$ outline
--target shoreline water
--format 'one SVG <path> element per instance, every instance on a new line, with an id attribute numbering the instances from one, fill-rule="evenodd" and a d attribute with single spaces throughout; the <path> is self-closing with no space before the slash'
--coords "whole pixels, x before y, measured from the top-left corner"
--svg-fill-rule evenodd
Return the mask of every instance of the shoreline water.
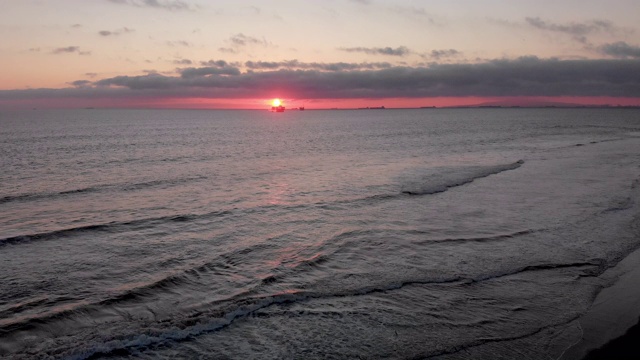
<path id="1" fill-rule="evenodd" d="M 596 297 L 592 305 L 586 313 L 577 320 L 583 332 L 581 339 L 561 356 L 560 360 L 591 360 L 600 359 L 639 358 L 640 350 L 635 342 L 629 340 L 637 340 L 637 335 L 640 331 L 640 289 L 637 285 L 640 281 L 640 248 L 635 250 L 614 267 L 607 270 L 601 276 L 602 280 L 613 283 L 601 291 Z"/>

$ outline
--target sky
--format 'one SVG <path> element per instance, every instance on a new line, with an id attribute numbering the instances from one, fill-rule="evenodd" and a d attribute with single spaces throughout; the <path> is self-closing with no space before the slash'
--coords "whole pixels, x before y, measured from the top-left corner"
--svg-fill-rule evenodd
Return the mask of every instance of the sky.
<path id="1" fill-rule="evenodd" d="M 455 106 L 485 104 L 539 105 L 560 102 L 581 104 L 640 105 L 640 0 L 226 0 L 0 0 L 0 108 L 73 108 L 96 107 L 135 108 L 269 108 L 273 98 L 281 98 L 285 106 L 315 108 Z"/>

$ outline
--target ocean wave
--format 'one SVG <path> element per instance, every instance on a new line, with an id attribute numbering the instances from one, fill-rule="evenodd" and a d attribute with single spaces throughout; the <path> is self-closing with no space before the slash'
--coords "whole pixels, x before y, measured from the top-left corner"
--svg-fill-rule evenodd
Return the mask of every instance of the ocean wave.
<path id="1" fill-rule="evenodd" d="M 95 193 L 112 190 L 119 191 L 134 191 L 152 187 L 180 185 L 189 182 L 204 179 L 205 177 L 200 176 L 198 177 L 188 177 L 169 179 L 156 180 L 143 182 L 133 183 L 107 184 L 98 185 L 81 188 L 65 190 L 56 192 L 37 192 L 12 195 L 7 195 L 0 198 L 0 205 L 7 203 L 27 201 L 33 201 L 47 199 L 51 199 L 89 193 Z"/>
<path id="2" fill-rule="evenodd" d="M 8 307 L 4 309 L 0 310 L 0 319 L 4 318 L 8 318 L 11 316 L 15 316 L 15 314 L 20 313 L 47 303 L 50 301 L 48 297 L 44 296 L 36 298 L 29 299 L 20 303 L 12 304 Z"/>
<path id="3" fill-rule="evenodd" d="M 53 239 L 85 232 L 100 232 L 107 231 L 115 226 L 119 223 L 111 222 L 112 223 L 100 224 L 94 224 L 83 226 L 68 228 L 46 232 L 30 234 L 20 235 L 0 239 L 0 247 L 8 245 L 21 244 L 36 241 L 40 241 Z"/>
<path id="4" fill-rule="evenodd" d="M 5 238 L 0 238 L 0 246 L 24 244 L 36 241 L 42 241 L 55 239 L 90 232 L 105 232 L 109 233 L 114 232 L 125 231 L 133 227 L 141 227 L 152 226 L 159 223 L 174 222 L 184 222 L 191 221 L 202 218 L 218 217 L 228 215 L 232 211 L 225 210 L 221 211 L 216 211 L 204 214 L 192 214 L 172 215 L 139 219 L 127 221 L 116 221 L 99 224 L 91 224 L 75 227 L 61 229 L 45 232 L 30 234 L 18 235 Z"/>
<path id="5" fill-rule="evenodd" d="M 443 174 L 439 174 L 416 176 L 420 179 L 410 181 L 406 184 L 403 183 L 401 193 L 411 195 L 426 195 L 444 192 L 451 188 L 461 186 L 472 182 L 477 179 L 486 177 L 506 171 L 517 169 L 525 163 L 522 159 L 513 163 L 491 166 L 481 166 L 458 169 Z"/>
<path id="6" fill-rule="evenodd" d="M 446 238 L 432 239 L 418 241 L 414 242 L 418 244 L 441 243 L 455 243 L 478 242 L 483 242 L 498 241 L 510 239 L 543 231 L 546 231 L 543 229 L 538 230 L 534 229 L 526 229 L 528 230 L 523 230 L 509 233 L 475 237 Z"/>

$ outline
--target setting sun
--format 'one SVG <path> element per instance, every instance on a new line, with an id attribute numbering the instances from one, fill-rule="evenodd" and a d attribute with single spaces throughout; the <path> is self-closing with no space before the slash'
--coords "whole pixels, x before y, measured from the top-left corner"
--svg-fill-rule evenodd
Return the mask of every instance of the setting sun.
<path id="1" fill-rule="evenodd" d="M 272 103 L 272 106 L 277 107 L 281 105 L 281 103 L 280 99 L 274 99 Z"/>

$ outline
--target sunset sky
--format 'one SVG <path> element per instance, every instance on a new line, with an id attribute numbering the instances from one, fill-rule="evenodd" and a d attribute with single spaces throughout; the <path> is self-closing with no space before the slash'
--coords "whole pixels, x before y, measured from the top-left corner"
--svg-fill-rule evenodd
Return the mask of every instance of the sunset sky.
<path id="1" fill-rule="evenodd" d="M 285 106 L 314 108 L 378 106 L 397 107 L 443 106 L 500 102 L 537 104 L 552 101 L 587 104 L 640 105 L 640 1 L 636 0 L 421 0 L 217 0 L 0 0 L 0 109 L 37 107 L 268 108 L 273 98 L 282 98 Z"/>

